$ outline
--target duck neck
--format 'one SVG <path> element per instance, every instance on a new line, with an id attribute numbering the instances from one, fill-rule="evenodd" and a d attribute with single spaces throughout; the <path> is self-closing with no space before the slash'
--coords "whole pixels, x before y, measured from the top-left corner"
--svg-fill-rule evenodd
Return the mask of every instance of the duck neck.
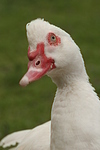
<path id="1" fill-rule="evenodd" d="M 67 141 L 67 145 L 71 145 L 70 142 L 74 140 L 73 136 L 77 136 L 77 133 L 72 130 L 74 130 L 76 131 L 74 124 L 77 118 L 74 117 L 74 115 L 76 112 L 76 108 L 77 108 L 79 104 L 79 108 L 80 106 L 80 102 L 78 101 L 82 101 L 82 95 L 84 95 L 86 87 L 90 88 L 91 86 L 88 81 L 88 78 L 86 74 L 85 73 L 84 78 L 80 76 L 80 77 L 74 75 L 74 77 L 70 75 L 68 78 L 68 76 L 66 77 L 63 76 L 62 80 L 57 78 L 53 81 L 56 82 L 58 87 L 57 90 L 54 101 L 52 106 L 51 117 L 51 150 L 64 150 L 66 146 L 66 143 Z M 73 135 L 70 134 L 71 131 Z M 92 87 L 91 90 L 92 92 Z"/>
<path id="2" fill-rule="evenodd" d="M 66 69 L 62 71 L 61 69 L 60 74 L 58 71 L 58 74 L 55 78 L 55 75 L 52 79 L 53 82 L 57 85 L 58 89 L 62 89 L 63 90 L 66 86 L 66 88 L 70 86 L 70 87 L 74 87 L 72 86 L 80 81 L 90 82 L 89 81 L 89 79 L 87 74 L 85 68 L 82 69 L 82 67 L 79 73 L 79 71 L 74 72 L 74 73 L 68 70 L 66 70 Z M 70 72 L 70 75 L 69 73 Z"/>

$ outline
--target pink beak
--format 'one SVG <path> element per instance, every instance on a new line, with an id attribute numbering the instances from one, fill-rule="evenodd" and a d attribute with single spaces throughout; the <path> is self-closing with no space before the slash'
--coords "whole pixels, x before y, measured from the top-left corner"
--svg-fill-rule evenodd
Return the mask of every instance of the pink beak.
<path id="1" fill-rule="evenodd" d="M 57 67 L 55 66 L 54 61 L 52 58 L 47 58 L 44 52 L 44 43 L 40 43 L 38 44 L 37 45 L 37 49 L 34 51 L 30 51 L 30 47 L 29 46 L 28 53 L 29 62 L 28 65 L 28 69 L 27 73 L 23 76 L 19 83 L 21 86 L 25 86 L 29 84 L 31 82 L 37 80 L 47 73 L 49 71 Z"/>

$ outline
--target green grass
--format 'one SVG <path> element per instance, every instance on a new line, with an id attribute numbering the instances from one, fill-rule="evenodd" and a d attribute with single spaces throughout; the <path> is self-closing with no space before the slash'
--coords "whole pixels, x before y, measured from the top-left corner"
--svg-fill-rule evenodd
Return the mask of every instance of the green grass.
<path id="1" fill-rule="evenodd" d="M 49 22 L 61 27 L 63 29 L 70 33 L 73 38 L 78 45 L 81 49 L 85 62 L 88 74 L 90 76 L 90 80 L 94 87 L 95 87 L 98 94 L 100 97 L 100 0 L 86 0 L 82 1 L 78 0 L 54 0 L 8 0 L 0 0 L 0 139 L 6 135 L 12 132 L 19 130 L 25 129 L 32 128 L 41 123 L 48 121 L 50 118 L 50 112 L 53 99 L 55 93 L 56 87 L 48 77 L 44 77 L 38 81 L 35 82 L 24 88 L 20 87 L 18 83 L 21 77 L 23 76 L 27 69 L 27 64 L 28 60 L 27 57 L 27 53 L 28 43 L 26 37 L 25 25 L 32 20 L 39 17 L 49 21 Z"/>

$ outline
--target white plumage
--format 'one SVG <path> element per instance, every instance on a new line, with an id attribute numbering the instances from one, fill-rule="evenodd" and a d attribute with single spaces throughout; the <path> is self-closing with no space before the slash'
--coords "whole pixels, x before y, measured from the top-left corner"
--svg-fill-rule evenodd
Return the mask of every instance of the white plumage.
<path id="1" fill-rule="evenodd" d="M 12 149 L 12 148 L 10 148 L 12 146 L 18 145 L 17 147 L 13 148 L 15 150 L 35 150 L 33 149 L 37 150 L 41 149 L 42 150 L 50 150 L 50 133 L 51 125 L 51 121 L 50 121 L 46 123 L 38 126 L 32 129 L 28 130 L 26 130 L 15 132 L 9 135 L 2 139 L 1 143 L 0 144 L 3 148 L 9 147 L 9 148 L 10 149 L 8 150 L 12 150 Z"/>
<path id="2" fill-rule="evenodd" d="M 79 49 L 68 33 L 57 27 L 52 25 L 45 21 L 40 19 L 38 19 L 31 22 L 27 25 L 27 34 L 29 45 L 28 55 L 29 59 L 29 69 L 20 82 L 20 84 L 24 86 L 33 81 L 38 79 L 46 74 L 51 77 L 53 81 L 57 86 L 57 91 L 54 100 L 51 113 L 51 126 L 50 122 L 36 128 L 36 132 L 32 132 L 30 131 L 20 143 L 17 150 L 45 150 L 49 149 L 54 150 L 100 150 L 100 102 L 98 97 L 90 83 L 86 72 L 83 59 Z M 5 145 L 8 145 L 5 139 L 4 141 Z M 32 67 L 31 72 L 29 71 Z M 27 83 L 26 80 L 26 76 L 27 78 Z M 50 130 L 51 127 L 51 132 Z M 9 137 L 10 139 L 10 134 Z"/>
<path id="3" fill-rule="evenodd" d="M 1 147 L 2 145 L 4 149 L 5 148 L 11 146 L 15 146 L 17 144 L 21 143 L 26 135 L 31 131 L 29 130 L 25 130 L 21 131 L 15 132 L 9 135 L 8 135 L 4 138 L 3 139 L 0 143 Z"/>

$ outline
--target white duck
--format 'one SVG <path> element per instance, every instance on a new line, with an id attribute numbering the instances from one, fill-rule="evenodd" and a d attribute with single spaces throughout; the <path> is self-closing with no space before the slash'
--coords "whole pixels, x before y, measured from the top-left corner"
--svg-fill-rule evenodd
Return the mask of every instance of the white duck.
<path id="1" fill-rule="evenodd" d="M 31 22 L 26 26 L 27 30 L 27 35 L 29 44 L 28 55 L 29 59 L 28 70 L 27 72 L 21 80 L 20 83 L 23 86 L 25 86 L 31 82 L 40 78 L 46 74 L 51 77 L 53 81 L 57 86 L 57 90 L 55 98 L 53 103 L 51 115 L 51 130 L 50 145 L 48 144 L 48 149 L 55 150 L 100 150 L 100 103 L 99 99 L 94 91 L 94 89 L 89 82 L 89 80 L 85 68 L 83 59 L 79 49 L 68 33 L 57 27 L 52 25 L 45 21 L 40 19 L 38 19 Z M 36 144 L 35 150 L 41 150 L 44 144 L 44 150 L 48 150 L 45 146 L 45 142 L 42 143 L 39 139 L 41 135 L 32 140 L 32 138 L 30 139 L 31 134 L 25 135 L 25 141 L 23 140 L 16 149 L 19 150 L 34 150 L 33 146 L 35 142 Z M 44 137 L 49 137 L 50 133 L 43 132 Z M 39 149 L 37 148 L 39 143 L 40 146 Z M 44 128 L 45 132 L 48 129 Z M 32 142 L 30 143 L 28 139 Z M 47 124 L 48 127 L 50 124 Z M 37 130 L 36 134 L 39 131 Z M 42 130 L 42 125 L 41 128 Z"/>

